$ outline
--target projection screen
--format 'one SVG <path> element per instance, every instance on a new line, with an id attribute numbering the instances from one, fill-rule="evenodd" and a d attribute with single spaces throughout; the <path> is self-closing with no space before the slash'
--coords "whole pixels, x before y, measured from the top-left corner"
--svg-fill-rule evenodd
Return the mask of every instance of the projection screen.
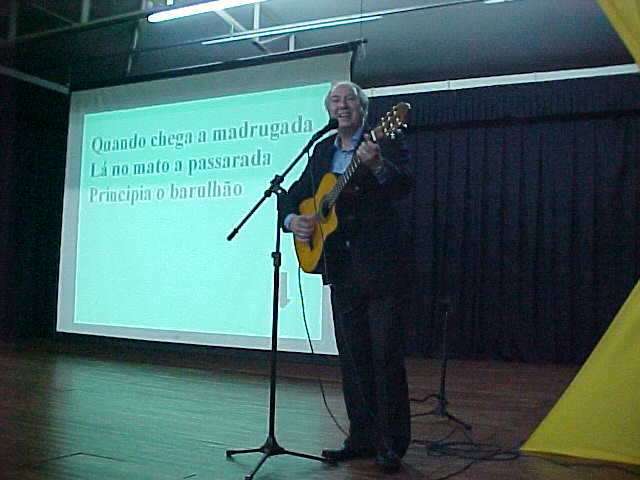
<path id="1" fill-rule="evenodd" d="M 231 243 L 225 238 L 265 191 L 274 175 L 283 171 L 312 136 L 329 120 L 322 102 L 332 81 L 349 79 L 352 52 L 342 52 L 172 78 L 72 92 L 71 101 L 64 202 L 57 327 L 60 332 L 205 345 L 262 349 L 271 348 L 273 269 L 271 254 L 275 247 L 276 217 L 275 195 L 268 199 Z M 317 275 L 302 274 L 302 299 L 298 287 L 298 266 L 290 235 L 283 236 L 279 307 L 279 348 L 288 351 L 309 352 L 301 304 L 303 299 L 310 334 L 316 353 L 336 353 L 328 294 Z M 304 157 L 283 184 L 286 189 L 299 175 L 307 162 Z"/>

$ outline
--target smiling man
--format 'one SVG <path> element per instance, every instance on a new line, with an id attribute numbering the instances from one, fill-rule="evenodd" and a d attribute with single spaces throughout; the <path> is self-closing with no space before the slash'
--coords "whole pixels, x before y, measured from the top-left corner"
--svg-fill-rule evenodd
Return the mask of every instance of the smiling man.
<path id="1" fill-rule="evenodd" d="M 316 273 L 322 274 L 324 283 L 330 285 L 334 324 L 343 380 L 343 393 L 350 423 L 349 435 L 339 449 L 322 451 L 323 456 L 334 461 L 371 457 L 384 472 L 391 473 L 399 470 L 410 441 L 410 414 L 407 383 L 404 363 L 402 327 L 398 309 L 406 297 L 407 282 L 402 280 L 407 267 L 402 259 L 407 247 L 401 232 L 398 211 L 393 204 L 410 190 L 411 180 L 407 170 L 408 154 L 400 142 L 375 143 L 366 129 L 368 98 L 359 86 L 350 82 L 341 82 L 333 85 L 325 99 L 325 105 L 330 117 L 338 120 L 338 133 L 319 143 L 300 179 L 293 184 L 284 198 L 281 210 L 284 230 L 293 232 L 298 241 L 309 242 L 319 225 L 315 215 L 300 214 L 299 205 L 305 198 L 313 197 L 323 175 L 330 173 L 341 176 L 356 157 L 359 165 L 336 203 L 337 229 L 326 240 Z"/>

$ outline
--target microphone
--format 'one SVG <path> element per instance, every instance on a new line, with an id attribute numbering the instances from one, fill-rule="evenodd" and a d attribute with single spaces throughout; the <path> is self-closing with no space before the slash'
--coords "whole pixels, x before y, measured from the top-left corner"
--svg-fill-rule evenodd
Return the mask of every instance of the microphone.
<path id="1" fill-rule="evenodd" d="M 333 130 L 338 128 L 338 120 L 332 117 L 325 126 L 321 129 L 312 135 L 312 136 L 300 154 L 303 154 L 309 151 L 314 143 L 315 143 L 324 135 L 329 131 Z"/>
<path id="2" fill-rule="evenodd" d="M 312 137 L 312 141 L 315 141 L 331 130 L 337 129 L 338 127 L 338 120 L 334 118 L 331 118 L 325 126 L 314 134 Z"/>

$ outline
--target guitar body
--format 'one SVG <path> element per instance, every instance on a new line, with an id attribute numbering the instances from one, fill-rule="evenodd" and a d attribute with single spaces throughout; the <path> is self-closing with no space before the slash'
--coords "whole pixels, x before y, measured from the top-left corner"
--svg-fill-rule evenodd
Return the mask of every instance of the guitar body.
<path id="1" fill-rule="evenodd" d="M 299 263 L 303 271 L 310 273 L 317 273 L 317 268 L 322 256 L 324 244 L 327 239 L 338 227 L 338 220 L 335 209 L 336 202 L 340 194 L 351 178 L 361 162 L 355 152 L 344 173 L 338 177 L 331 172 L 324 175 L 314 196 L 303 200 L 299 205 L 299 214 L 315 216 L 316 224 L 311 240 L 307 242 L 298 240 L 294 236 L 294 244 Z M 406 127 L 405 119 L 411 107 L 407 102 L 400 102 L 382 119 L 378 127 L 370 132 L 370 138 L 375 142 L 387 138 L 394 139 L 397 132 Z"/>
<path id="2" fill-rule="evenodd" d="M 317 222 L 311 240 L 307 242 L 296 239 L 294 241 L 295 248 L 299 263 L 303 271 L 309 273 L 313 273 L 316 269 L 321 258 L 325 240 L 338 228 L 338 221 L 335 209 L 335 205 L 327 208 L 325 196 L 332 190 L 337 180 L 336 174 L 328 173 L 323 176 L 314 196 L 306 199 L 301 202 L 299 206 L 299 211 L 301 215 L 316 215 Z"/>

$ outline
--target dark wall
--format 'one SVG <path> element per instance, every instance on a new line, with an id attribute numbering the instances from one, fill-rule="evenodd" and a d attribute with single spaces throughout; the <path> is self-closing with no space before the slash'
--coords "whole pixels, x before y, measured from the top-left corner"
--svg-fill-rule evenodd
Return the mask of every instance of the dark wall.
<path id="1" fill-rule="evenodd" d="M 0 247 L 1 268 L 0 273 L 0 286 L 2 290 L 2 334 L 4 338 L 27 338 L 52 336 L 55 329 L 57 286 L 68 115 L 68 99 L 65 95 L 24 82 L 0 76 L 4 92 L 9 92 L 10 107 L 1 112 L 3 125 L 1 140 L 3 147 L 0 159 L 3 173 L 3 225 L 6 235 Z"/>
<path id="2" fill-rule="evenodd" d="M 12 205 L 13 197 L 11 188 L 12 184 L 11 179 L 13 175 L 13 142 L 15 126 L 15 108 L 14 83 L 7 77 L 0 75 L 0 334 L 4 336 L 9 335 L 11 328 L 8 320 L 10 259 L 14 257 L 12 253 L 13 242 L 9 240 L 13 237 L 13 213 L 14 209 Z"/>
<path id="3" fill-rule="evenodd" d="M 408 352 L 420 355 L 438 355 L 441 336 L 441 298 L 449 300 L 449 341 L 452 355 L 461 358 L 492 358 L 538 362 L 581 362 L 589 354 L 640 275 L 640 78 L 634 75 L 380 98 L 372 100 L 372 118 L 379 118 L 395 101 L 410 101 L 413 107 L 406 139 L 411 150 L 416 189 L 403 205 L 404 219 L 413 240 L 414 252 L 399 252 L 401 261 L 416 260 L 410 284 L 412 300 L 406 309 Z M 64 95 L 0 76 L 0 119 L 2 227 L 0 242 L 0 267 L 1 335 L 5 338 L 52 337 L 55 331 L 58 270 L 69 99 Z"/>

